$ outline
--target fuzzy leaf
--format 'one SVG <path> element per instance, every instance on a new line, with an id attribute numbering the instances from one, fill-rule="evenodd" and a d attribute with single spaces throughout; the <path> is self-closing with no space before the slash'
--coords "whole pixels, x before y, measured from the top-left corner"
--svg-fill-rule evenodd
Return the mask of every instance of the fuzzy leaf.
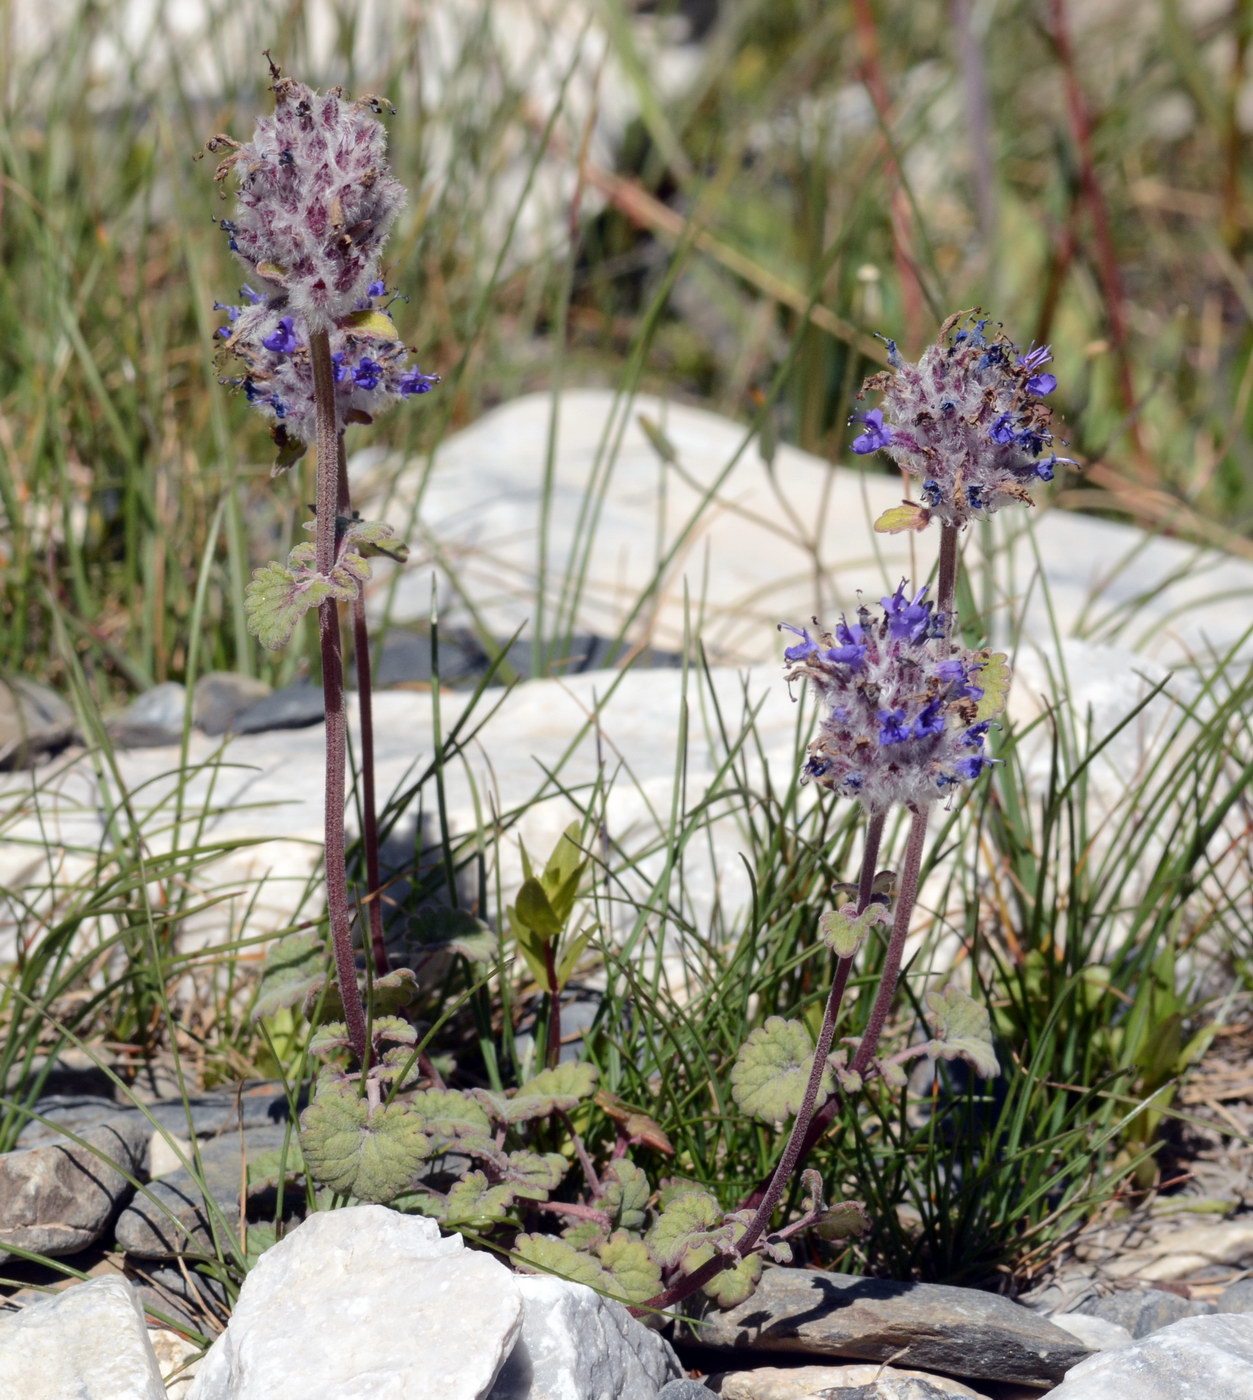
<path id="1" fill-rule="evenodd" d="M 386 1203 L 407 1187 L 430 1152 L 430 1140 L 422 1131 L 421 1119 L 401 1103 L 381 1106 L 371 1113 L 368 1103 L 359 1096 L 355 1085 L 325 1085 L 301 1116 L 300 1143 L 308 1169 L 315 1179 L 339 1193 L 351 1195 L 364 1202 Z"/>
<path id="2" fill-rule="evenodd" d="M 976 723 L 993 718 L 1004 710 L 1007 700 L 1012 674 L 1006 653 L 983 652 L 984 663 L 971 679 L 985 692 L 976 709 Z"/>
<path id="3" fill-rule="evenodd" d="M 931 518 L 930 512 L 916 503 L 905 501 L 899 506 L 888 509 L 874 523 L 875 532 L 892 534 L 908 531 L 920 531 L 927 526 Z"/>
<path id="4" fill-rule="evenodd" d="M 673 1156 L 674 1148 L 664 1130 L 648 1115 L 625 1105 L 611 1092 L 602 1089 L 595 1095 L 595 1102 L 611 1119 L 621 1124 L 629 1140 Z"/>
<path id="5" fill-rule="evenodd" d="M 568 1062 L 543 1071 L 519 1089 L 516 1096 L 503 1100 L 505 1121 L 515 1123 L 545 1117 L 558 1110 L 568 1112 L 574 1109 L 580 1100 L 590 1096 L 595 1090 L 597 1071 L 594 1066 L 584 1062 Z"/>
<path id="6" fill-rule="evenodd" d="M 540 1234 L 521 1234 L 515 1239 L 514 1250 L 526 1271 L 552 1274 L 604 1291 L 611 1289 L 611 1281 L 606 1272 L 596 1260 L 574 1248 L 563 1240 Z"/>
<path id="7" fill-rule="evenodd" d="M 490 1136 L 492 1130 L 490 1120 L 480 1104 L 468 1096 L 453 1090 L 428 1089 L 414 1094 L 408 1101 L 412 1110 L 421 1118 L 426 1132 L 440 1138 L 456 1139 L 474 1135 Z"/>
<path id="8" fill-rule="evenodd" d="M 513 1185 L 516 1195 L 525 1199 L 543 1200 L 559 1185 L 567 1169 L 567 1161 L 558 1153 L 540 1153 L 528 1150 L 511 1152 L 506 1159 L 504 1169 L 506 1180 Z"/>
<path id="9" fill-rule="evenodd" d="M 402 564 L 409 556 L 408 546 L 396 536 L 394 529 L 386 523 L 353 519 L 348 522 L 340 545 L 363 558 L 385 557 Z"/>
<path id="10" fill-rule="evenodd" d="M 324 577 L 308 570 L 298 571 L 277 562 L 271 562 L 255 570 L 245 592 L 245 607 L 248 629 L 267 649 L 276 650 L 286 645 L 300 619 L 311 609 L 317 607 L 335 592 L 332 583 Z"/>
<path id="11" fill-rule="evenodd" d="M 702 1188 L 689 1186 L 686 1190 L 670 1199 L 647 1235 L 647 1242 L 652 1253 L 662 1266 L 668 1268 L 683 1264 L 689 1254 L 710 1248 L 711 1234 L 724 1222 L 724 1212 L 715 1198 Z"/>
<path id="12" fill-rule="evenodd" d="M 351 1047 L 352 1042 L 346 1023 L 337 1021 L 323 1023 L 312 1034 L 309 1044 L 309 1053 L 324 1059 L 334 1050 Z"/>
<path id="13" fill-rule="evenodd" d="M 381 1081 L 389 1085 L 396 1084 L 401 1088 L 411 1087 L 423 1077 L 423 1072 L 419 1064 L 419 1057 L 410 1046 L 403 1045 L 386 1050 L 374 1067 L 374 1072 Z"/>
<path id="14" fill-rule="evenodd" d="M 632 1238 L 624 1231 L 617 1231 L 599 1250 L 600 1261 L 609 1277 L 608 1289 L 618 1297 L 632 1304 L 640 1304 L 662 1292 L 662 1277 L 660 1265 L 653 1259 L 644 1241 Z"/>
<path id="15" fill-rule="evenodd" d="M 514 1188 L 508 1184 L 491 1185 L 482 1171 L 475 1170 L 468 1173 L 449 1190 L 444 1204 L 443 1223 L 450 1225 L 456 1224 L 482 1228 L 506 1217 L 515 1195 Z"/>
<path id="16" fill-rule="evenodd" d="M 246 1164 L 247 1188 L 249 1193 L 290 1180 L 303 1174 L 306 1169 L 298 1137 L 292 1137 L 285 1146 L 268 1150 L 248 1159 Z"/>
<path id="17" fill-rule="evenodd" d="M 870 1220 L 863 1203 L 855 1201 L 847 1201 L 828 1208 L 815 1222 L 813 1227 L 821 1238 L 831 1241 L 863 1237 L 870 1230 Z"/>
<path id="18" fill-rule="evenodd" d="M 606 1170 L 602 1178 L 602 1195 L 597 1205 L 608 1214 L 615 1225 L 627 1230 L 639 1231 L 645 1223 L 647 1203 L 651 1194 L 651 1187 L 644 1172 L 627 1158 L 616 1158 Z"/>
<path id="19" fill-rule="evenodd" d="M 823 915 L 819 922 L 819 933 L 825 943 L 838 957 L 849 958 L 855 955 L 874 925 L 890 923 L 890 918 L 882 903 L 872 901 L 860 915 L 856 914 L 855 905 L 850 903 Z"/>
<path id="20" fill-rule="evenodd" d="M 926 1016 L 936 1037 L 926 1045 L 926 1053 L 938 1058 L 966 1060 L 980 1078 L 991 1078 L 999 1074 L 999 1065 L 992 1044 L 990 1018 L 986 1008 L 973 1000 L 961 987 L 951 985 L 942 991 L 929 991 L 924 998 L 927 1007 Z"/>
<path id="21" fill-rule="evenodd" d="M 738 1052 L 731 1076 L 733 1097 L 742 1110 L 768 1123 L 779 1124 L 798 1111 L 803 1101 L 813 1062 L 813 1044 L 808 1030 L 801 1022 L 773 1016 L 761 1027 L 753 1031 Z M 835 1088 L 830 1069 L 824 1069 L 815 1109 L 827 1100 Z"/>
<path id="22" fill-rule="evenodd" d="M 734 1267 L 723 1270 L 705 1284 L 702 1291 L 719 1307 L 725 1310 L 735 1307 L 753 1294 L 761 1275 L 763 1264 L 762 1256 L 755 1254 L 741 1260 Z"/>
<path id="23" fill-rule="evenodd" d="M 562 1231 L 561 1238 L 573 1248 L 590 1253 L 597 1251 L 606 1239 L 602 1226 L 593 1220 L 581 1220 Z"/>
<path id="24" fill-rule="evenodd" d="M 417 1044 L 417 1032 L 414 1026 L 399 1017 L 390 1015 L 382 1015 L 374 1018 L 370 1028 L 371 1037 L 377 1043 L 386 1042 L 394 1044 L 411 1046 Z"/>
<path id="25" fill-rule="evenodd" d="M 884 1082 L 889 1087 L 895 1089 L 904 1089 L 908 1083 L 908 1075 L 901 1066 L 889 1060 L 876 1060 L 875 1066 Z"/>
<path id="26" fill-rule="evenodd" d="M 312 987 L 321 987 L 325 977 L 326 963 L 326 943 L 317 933 L 303 932 L 288 935 L 273 945 L 267 954 L 252 1014 L 254 1021 L 274 1014 L 279 1010 L 301 1004 Z"/>
<path id="27" fill-rule="evenodd" d="M 768 1235 L 762 1238 L 762 1256 L 778 1264 L 789 1265 L 793 1262 L 794 1254 L 791 1246 L 786 1240 L 776 1236 Z"/>
<path id="28" fill-rule="evenodd" d="M 395 324 L 387 314 L 381 310 L 368 308 L 352 312 L 337 322 L 338 328 L 362 337 L 387 341 L 395 340 L 397 336 Z"/>

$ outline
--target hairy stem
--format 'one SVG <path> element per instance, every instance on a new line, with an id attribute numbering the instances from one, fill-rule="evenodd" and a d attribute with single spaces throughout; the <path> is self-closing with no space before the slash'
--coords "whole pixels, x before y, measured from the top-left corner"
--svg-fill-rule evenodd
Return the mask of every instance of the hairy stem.
<path id="1" fill-rule="evenodd" d="M 958 527 L 945 524 L 941 525 L 936 611 L 951 625 L 954 603 L 958 556 Z"/>
<path id="2" fill-rule="evenodd" d="M 560 990 L 558 982 L 554 941 L 550 940 L 544 944 L 545 971 L 550 991 L 547 995 L 547 1007 L 548 1011 L 545 1062 L 547 1068 L 555 1068 L 559 1062 L 561 1041 L 561 1021 Z"/>
<path id="3" fill-rule="evenodd" d="M 338 980 L 353 1050 L 364 1069 L 367 1057 L 367 1031 L 364 1011 L 358 995 L 346 872 L 344 819 L 346 751 L 346 721 L 342 650 L 337 603 L 332 597 L 319 605 L 319 627 L 325 708 L 325 860 L 327 905 Z M 332 575 L 338 547 L 339 439 L 328 331 L 311 332 L 309 346 L 317 409 L 316 567 L 321 574 Z"/>
<path id="4" fill-rule="evenodd" d="M 365 858 L 367 891 L 363 902 L 367 911 L 376 974 L 383 977 L 388 971 L 388 958 L 385 943 L 380 896 L 382 883 L 381 874 L 377 814 L 372 707 L 372 684 L 368 629 L 363 591 L 352 602 L 353 644 L 359 710 L 362 787 L 362 835 Z M 338 513 L 345 518 L 352 514 L 343 432 L 338 435 L 337 455 L 338 475 Z"/>

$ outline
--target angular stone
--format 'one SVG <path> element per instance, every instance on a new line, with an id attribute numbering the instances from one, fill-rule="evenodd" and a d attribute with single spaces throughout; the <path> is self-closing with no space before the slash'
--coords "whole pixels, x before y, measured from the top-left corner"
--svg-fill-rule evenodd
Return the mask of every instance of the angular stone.
<path id="1" fill-rule="evenodd" d="M 1062 1384 L 1049 1393 L 1051 1400 L 1109 1400 L 1113 1397 L 1134 1396 L 1136 1400 L 1253 1400 L 1253 1317 L 1228 1314 L 1183 1319 L 1121 1349 L 1104 1351 L 1085 1360 L 1068 1371 Z"/>
<path id="2" fill-rule="evenodd" d="M 1206 1301 L 1186 1299 L 1175 1293 L 1160 1289 L 1145 1288 L 1141 1289 L 1125 1289 L 1102 1297 L 1086 1300 L 1071 1315 L 1086 1315 L 1124 1327 L 1133 1339 L 1141 1338 L 1185 1318 L 1210 1314 L 1216 1310 L 1214 1304 Z"/>
<path id="3" fill-rule="evenodd" d="M 486 1400 L 576 1400 L 603 1395 L 619 1400 L 654 1400 L 660 1387 L 669 1381 L 682 1378 L 682 1368 L 668 1342 L 633 1318 L 621 1304 L 603 1297 L 583 1285 L 552 1277 L 520 1276 L 514 1279 L 524 1308 L 521 1333 Z"/>
<path id="4" fill-rule="evenodd" d="M 0 679 L 0 771 L 34 766 L 45 756 L 66 747 L 75 737 L 75 717 L 72 708 L 51 689 L 23 676 L 10 679 Z"/>
<path id="5" fill-rule="evenodd" d="M 261 680 L 232 672 L 215 671 L 207 673 L 197 680 L 193 693 L 193 720 L 202 732 L 212 736 L 219 736 L 233 729 L 238 716 L 271 694 L 271 687 Z"/>
<path id="6" fill-rule="evenodd" d="M 47 1298 L 28 1304 L 17 1313 L 0 1315 L 0 1396 L 34 1400 L 167 1400 L 161 1374 L 134 1292 L 125 1280 L 114 1276 L 77 1283 Z"/>
<path id="7" fill-rule="evenodd" d="M 658 1393 L 655 1400 L 708 1400 L 716 1393 L 701 1382 L 686 1377 L 668 1382 Z"/>
<path id="8" fill-rule="evenodd" d="M 436 1400 L 478 1400 L 488 1392 L 521 1329 L 523 1308 L 516 1278 L 491 1255 L 467 1250 L 459 1236 L 442 1237 L 435 1222 L 368 1205 L 314 1214 L 263 1255 L 244 1281 L 229 1324 L 203 1359 L 188 1400 Z"/>
<path id="9" fill-rule="evenodd" d="M 846 1394 L 859 1400 L 876 1400 L 880 1395 L 907 1400 L 930 1400 L 927 1391 L 946 1400 L 985 1400 L 979 1392 L 954 1379 L 912 1370 L 877 1364 L 856 1364 L 844 1366 L 809 1365 L 792 1368 L 766 1367 L 727 1373 L 718 1377 L 719 1393 L 725 1400 L 808 1400 L 816 1395 L 842 1397 Z"/>
<path id="10" fill-rule="evenodd" d="M 1222 1293 L 1216 1303 L 1216 1311 L 1220 1313 L 1253 1313 L 1253 1278 L 1239 1280 L 1231 1285 Z"/>
<path id="11" fill-rule="evenodd" d="M 231 731 L 238 735 L 253 734 L 271 730 L 301 728 L 322 723 L 325 715 L 324 699 L 321 687 L 302 682 L 279 689 L 249 705 L 235 716 Z"/>
<path id="12" fill-rule="evenodd" d="M 146 1161 L 149 1134 L 132 1123 L 98 1124 L 83 1129 L 77 1142 L 64 1138 L 0 1155 L 0 1248 L 12 1245 L 49 1256 L 72 1254 L 98 1241 L 132 1192 L 131 1180 L 142 1172 Z"/>
<path id="13" fill-rule="evenodd" d="M 184 1167 L 149 1184 L 119 1216 L 115 1229 L 116 1243 L 129 1255 L 143 1259 L 169 1258 L 193 1248 L 212 1250 L 211 1208 L 206 1204 L 206 1191 L 222 1217 L 233 1229 L 239 1225 L 239 1199 L 241 1176 L 241 1142 L 239 1133 L 230 1133 L 203 1141 L 199 1146 L 199 1171 L 195 1176 Z M 242 1152 L 250 1162 L 264 1153 L 282 1149 L 287 1129 L 278 1125 L 252 1128 L 243 1134 Z M 264 1214 L 266 1199 L 274 1194 L 268 1189 L 260 1194 L 259 1209 Z"/>
<path id="14" fill-rule="evenodd" d="M 224 1285 L 189 1266 L 186 1271 L 176 1265 L 148 1262 L 140 1267 L 133 1256 L 128 1261 L 128 1272 L 145 1313 L 159 1322 L 164 1316 L 190 1330 L 206 1331 L 206 1321 L 210 1319 L 223 1326 L 229 1317 L 229 1302 Z"/>
<path id="15" fill-rule="evenodd" d="M 186 688 L 179 682 L 164 682 L 139 695 L 117 716 L 108 721 L 107 730 L 115 745 L 125 748 L 153 747 L 163 744 L 173 744 L 181 741 L 186 710 Z"/>
<path id="16" fill-rule="evenodd" d="M 148 1335 L 159 1365 L 165 1389 L 166 1400 L 186 1400 L 199 1365 L 198 1355 L 200 1348 L 193 1342 L 168 1329 L 151 1329 Z"/>
<path id="17" fill-rule="evenodd" d="M 1133 1340 L 1132 1334 L 1127 1327 L 1099 1316 L 1082 1312 L 1051 1315 L 1049 1320 L 1093 1351 L 1100 1351 L 1127 1345 Z"/>
<path id="18" fill-rule="evenodd" d="M 753 1297 L 728 1312 L 709 1311 L 691 1337 L 707 1347 L 882 1361 L 967 1378 L 1015 1381 L 1042 1386 L 1056 1380 L 1087 1353 L 1087 1348 L 1043 1318 L 999 1295 L 940 1285 L 903 1283 L 787 1268 L 767 1269 Z"/>

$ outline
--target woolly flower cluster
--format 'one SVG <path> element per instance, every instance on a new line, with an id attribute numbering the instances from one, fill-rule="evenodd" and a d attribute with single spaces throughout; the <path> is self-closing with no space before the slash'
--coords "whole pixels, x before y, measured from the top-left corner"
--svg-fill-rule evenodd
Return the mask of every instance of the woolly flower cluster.
<path id="1" fill-rule="evenodd" d="M 236 217 L 220 221 L 230 247 L 245 265 L 249 279 L 265 283 L 268 295 L 281 291 L 312 330 L 325 330 L 354 308 L 375 278 L 381 248 L 405 196 L 404 187 L 390 175 L 385 153 L 386 132 L 376 117 L 382 106 L 374 97 L 347 104 L 338 88 L 321 96 L 303 84 L 286 77 L 271 63 L 276 107 L 272 116 L 258 119 L 253 140 L 244 146 L 221 134 L 208 143 L 208 150 L 230 149 L 214 175 L 221 182 L 232 172 L 238 180 Z"/>
<path id="2" fill-rule="evenodd" d="M 983 754 L 991 719 L 1003 709 L 1009 674 L 1003 655 L 961 650 L 950 641 L 946 620 L 925 598 L 925 585 L 910 599 L 903 581 L 894 594 L 881 600 L 882 617 L 874 620 L 868 608 L 860 607 L 854 624 L 842 617 L 833 634 L 779 624 L 801 639 L 784 651 L 788 680 L 808 680 L 825 710 L 801 778 L 860 801 L 869 814 L 881 813 L 895 802 L 916 808 L 947 795 L 958 785 L 975 778 L 993 761 Z"/>
<path id="3" fill-rule="evenodd" d="M 228 315 L 228 323 L 217 331 L 225 342 L 222 350 L 242 364 L 243 373 L 223 381 L 243 389 L 248 399 L 272 424 L 272 435 L 280 449 L 277 471 L 297 460 L 317 432 L 314 383 L 305 327 L 281 296 L 266 299 L 246 285 L 240 290 L 247 303 L 244 307 L 215 304 Z M 375 300 L 387 296 L 384 282 L 378 279 L 367 286 L 367 294 L 329 335 L 338 418 L 339 424 L 369 423 L 384 409 L 399 400 L 428 392 L 439 380 L 410 364 L 408 348 L 396 338 L 390 316 Z"/>
<path id="4" fill-rule="evenodd" d="M 888 511 L 875 526 L 885 532 L 924 528 L 933 517 L 952 527 L 992 513 L 1012 500 L 1032 505 L 1028 485 L 1052 479 L 1059 463 L 1077 464 L 1052 452 L 1051 409 L 1041 401 L 1056 388 L 1056 377 L 1043 368 L 1052 358 L 1047 346 L 1022 353 L 999 329 L 989 334 L 987 320 L 963 311 L 947 319 L 935 344 L 927 349 L 916 364 L 903 361 L 892 341 L 888 341 L 890 369 L 869 377 L 858 396 L 877 391 L 883 395 L 883 406 L 854 416 L 862 430 L 851 446 L 859 454 L 884 450 L 899 467 L 922 480 L 921 501 Z"/>

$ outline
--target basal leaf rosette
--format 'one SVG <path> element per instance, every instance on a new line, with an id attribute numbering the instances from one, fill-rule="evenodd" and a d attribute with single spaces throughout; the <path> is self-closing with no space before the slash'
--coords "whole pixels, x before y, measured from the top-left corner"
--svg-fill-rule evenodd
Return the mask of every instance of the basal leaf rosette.
<path id="1" fill-rule="evenodd" d="M 808 681 L 823 707 L 818 732 L 810 746 L 802 778 L 854 799 L 873 815 L 898 802 L 915 808 L 947 796 L 996 761 L 984 755 L 985 740 L 993 717 L 1004 709 L 1010 673 L 1004 654 L 962 649 L 951 642 L 952 622 L 925 600 L 926 586 L 910 597 L 904 580 L 894 594 L 881 600 L 882 615 L 874 619 L 869 608 L 860 606 L 852 623 L 842 616 L 833 633 L 824 632 L 815 619 L 816 635 L 787 623 L 779 625 L 801 639 L 784 651 L 788 681 Z"/>
<path id="2" fill-rule="evenodd" d="M 751 1210 L 727 1214 L 711 1194 L 699 1187 L 685 1186 L 669 1196 L 661 1215 L 646 1237 L 650 1253 L 666 1268 L 678 1267 L 685 1276 L 694 1273 L 718 1254 L 727 1254 L 744 1234 L 752 1217 Z M 762 1272 L 761 1255 L 753 1254 L 724 1269 L 704 1284 L 703 1290 L 720 1308 L 731 1308 L 751 1295 Z"/>
<path id="3" fill-rule="evenodd" d="M 889 339 L 889 369 L 870 376 L 857 397 L 876 391 L 883 396 L 881 405 L 853 417 L 862 429 L 851 445 L 856 454 L 884 451 L 896 465 L 921 481 L 921 502 L 906 502 L 881 516 L 875 528 L 886 533 L 924 529 L 934 518 L 949 526 L 965 526 L 970 520 L 984 518 L 1012 501 L 1031 506 L 1030 485 L 1052 479 L 1059 464 L 1078 465 L 1052 451 L 1051 410 L 1042 400 L 1056 389 L 1056 377 L 1043 368 L 1052 359 L 1049 347 L 1033 348 L 1022 354 L 999 327 L 989 332 L 990 322 L 975 312 L 960 312 L 946 320 L 937 340 L 916 363 L 905 362 Z"/>
<path id="4" fill-rule="evenodd" d="M 314 1100 L 302 1113 L 300 1123 L 300 1146 L 309 1171 L 320 1184 L 364 1202 L 387 1203 L 407 1188 L 430 1153 L 432 1143 L 422 1130 L 422 1122 L 401 1103 L 371 1107 L 353 1083 L 331 1082 L 321 1084 Z"/>

